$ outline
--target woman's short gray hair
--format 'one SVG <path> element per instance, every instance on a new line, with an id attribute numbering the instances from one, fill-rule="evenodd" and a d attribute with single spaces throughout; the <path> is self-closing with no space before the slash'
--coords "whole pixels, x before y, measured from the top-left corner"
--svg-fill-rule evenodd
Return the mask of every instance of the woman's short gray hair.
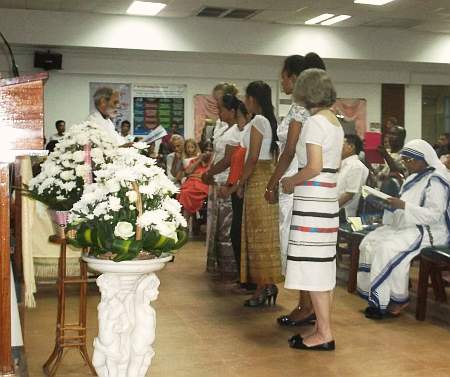
<path id="1" fill-rule="evenodd" d="M 296 82 L 293 95 L 295 101 L 303 104 L 305 108 L 310 109 L 316 107 L 330 107 L 336 102 L 336 91 L 331 80 L 325 70 L 313 68 L 305 70 L 301 73 Z"/>

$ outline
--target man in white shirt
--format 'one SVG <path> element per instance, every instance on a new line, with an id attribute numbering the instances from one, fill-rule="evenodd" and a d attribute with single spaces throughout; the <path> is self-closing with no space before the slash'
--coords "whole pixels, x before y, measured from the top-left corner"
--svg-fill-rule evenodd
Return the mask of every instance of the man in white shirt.
<path id="1" fill-rule="evenodd" d="M 338 177 L 337 187 L 339 207 L 344 208 L 346 217 L 354 217 L 356 214 L 361 194 L 361 187 L 366 183 L 369 173 L 369 169 L 359 160 L 359 154 L 363 148 L 363 144 L 360 138 L 356 135 L 346 135 L 345 138 L 342 153 L 342 161 Z"/>
<path id="2" fill-rule="evenodd" d="M 120 135 L 128 142 L 133 142 L 135 138 L 131 133 L 131 125 L 129 121 L 127 120 L 125 120 L 121 122 L 121 131 Z"/>
<path id="3" fill-rule="evenodd" d="M 49 141 L 59 141 L 64 135 L 65 131 L 65 127 L 66 125 L 64 120 L 59 120 L 55 122 L 55 127 L 57 131 L 57 133 L 56 133 L 51 136 Z"/>
<path id="4" fill-rule="evenodd" d="M 114 124 L 111 119 L 117 115 L 117 110 L 120 104 L 119 93 L 108 87 L 102 87 L 95 92 L 93 98 L 96 110 L 88 116 L 87 121 L 94 123 L 110 135 L 112 139 L 116 141 L 119 146 L 124 146 L 127 142 L 116 130 Z"/>

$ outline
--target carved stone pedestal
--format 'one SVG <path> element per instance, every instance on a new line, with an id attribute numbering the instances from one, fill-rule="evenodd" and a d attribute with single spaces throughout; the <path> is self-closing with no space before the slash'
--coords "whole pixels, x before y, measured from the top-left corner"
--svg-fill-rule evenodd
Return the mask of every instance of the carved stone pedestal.
<path id="1" fill-rule="evenodd" d="M 88 257 L 83 257 L 89 268 L 102 274 L 97 280 L 101 295 L 101 300 L 98 306 L 98 316 L 99 328 L 98 335 L 94 340 L 94 350 L 92 362 L 99 377 L 144 377 L 151 363 L 154 353 L 152 346 L 155 339 L 156 319 L 155 310 L 151 307 L 150 302 L 156 300 L 158 295 L 159 280 L 154 272 L 161 270 L 173 257 L 169 257 L 147 260 L 116 262 Z"/>

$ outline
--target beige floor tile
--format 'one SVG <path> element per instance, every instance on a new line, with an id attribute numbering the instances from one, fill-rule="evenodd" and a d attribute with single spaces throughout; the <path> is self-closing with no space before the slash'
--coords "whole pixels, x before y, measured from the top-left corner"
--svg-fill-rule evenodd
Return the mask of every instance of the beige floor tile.
<path id="1" fill-rule="evenodd" d="M 203 243 L 195 242 L 188 245 L 159 275 L 161 282 L 159 299 L 154 304 L 157 314 L 157 332 L 154 346 L 156 353 L 147 376 L 158 377 L 364 377 L 450 377 L 450 328 L 430 322 L 418 322 L 408 313 L 397 319 L 379 322 L 367 320 L 362 313 L 366 303 L 354 295 L 348 294 L 344 286 L 336 289 L 333 320 L 337 349 L 335 353 L 316 353 L 289 349 L 287 341 L 294 333 L 309 331 L 309 328 L 279 328 L 275 321 L 277 317 L 288 312 L 296 305 L 297 292 L 284 290 L 279 284 L 280 292 L 277 307 L 253 309 L 241 306 L 246 296 L 231 293 L 229 285 L 225 287 L 205 273 L 205 252 Z M 30 377 L 43 377 L 42 366 L 53 347 L 56 312 L 56 291 L 54 286 L 39 287 L 37 297 L 38 308 L 26 311 L 25 338 Z M 73 377 L 90 376 L 77 351 L 68 351 L 56 376 Z M 88 328 L 89 350 L 97 331 L 97 318 L 96 307 L 99 301 L 98 288 L 93 284 L 89 287 L 88 308 Z M 67 304 L 69 317 L 77 314 L 77 291 L 73 290 L 69 292 Z"/>

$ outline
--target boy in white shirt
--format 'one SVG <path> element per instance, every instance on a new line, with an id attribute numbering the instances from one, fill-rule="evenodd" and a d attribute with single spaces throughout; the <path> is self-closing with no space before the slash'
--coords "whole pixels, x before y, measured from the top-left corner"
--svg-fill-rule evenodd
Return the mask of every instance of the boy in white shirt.
<path id="1" fill-rule="evenodd" d="M 362 186 L 365 185 L 369 174 L 369 169 L 359 160 L 359 155 L 363 148 L 363 144 L 360 138 L 356 135 L 346 135 L 344 141 L 342 153 L 342 161 L 338 177 L 337 186 L 339 207 L 344 208 L 346 217 L 355 217 L 358 207 Z"/>

